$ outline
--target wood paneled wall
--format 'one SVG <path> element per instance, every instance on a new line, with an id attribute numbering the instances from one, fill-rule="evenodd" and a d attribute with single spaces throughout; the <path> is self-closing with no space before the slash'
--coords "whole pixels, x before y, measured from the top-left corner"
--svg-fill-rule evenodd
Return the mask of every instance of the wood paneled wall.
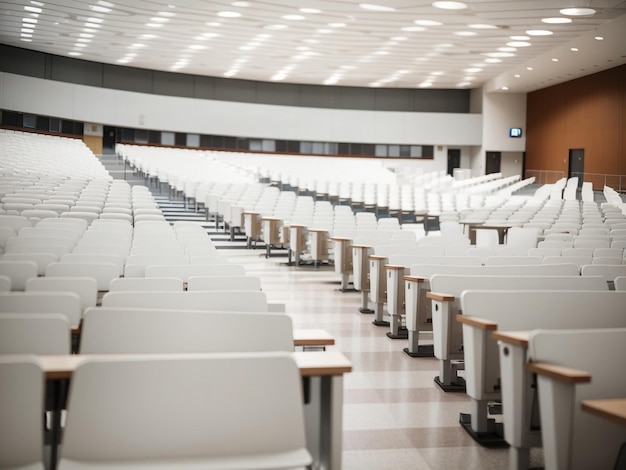
<path id="1" fill-rule="evenodd" d="M 530 93 L 527 100 L 526 169 L 531 170 L 545 170 L 562 171 L 567 177 L 568 169 L 569 149 L 580 148 L 585 150 L 585 174 L 590 174 L 586 181 L 593 181 L 595 189 L 602 189 L 596 178 L 591 178 L 591 173 L 618 175 L 626 175 L 626 64 L 618 67 Z"/>

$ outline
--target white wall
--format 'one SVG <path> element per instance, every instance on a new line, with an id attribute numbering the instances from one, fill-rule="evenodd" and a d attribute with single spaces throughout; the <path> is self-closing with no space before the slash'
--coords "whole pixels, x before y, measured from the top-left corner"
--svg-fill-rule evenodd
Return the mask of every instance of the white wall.
<path id="1" fill-rule="evenodd" d="M 503 152 L 510 151 L 524 151 L 526 142 L 525 132 L 526 114 L 526 94 L 522 93 L 506 93 L 492 92 L 484 94 L 483 99 L 483 140 L 482 145 L 485 151 L 499 151 Z M 523 133 L 521 138 L 513 138 L 509 137 L 509 128 L 516 127 L 522 128 Z"/>
<path id="2" fill-rule="evenodd" d="M 501 172 L 504 177 L 519 175 L 523 178 L 522 172 L 523 168 L 523 152 L 502 152 L 501 157 Z"/>
<path id="3" fill-rule="evenodd" d="M 501 168 L 505 165 L 505 159 L 504 152 L 516 152 L 518 156 L 518 170 L 516 174 L 521 174 L 522 169 L 521 154 L 525 151 L 526 139 L 525 135 L 526 111 L 526 93 L 485 92 L 483 88 L 480 92 L 482 96 L 481 106 L 478 105 L 478 90 L 472 97 L 473 108 L 478 108 L 482 109 L 483 129 L 482 144 L 472 148 L 470 162 L 473 177 L 485 174 L 486 151 L 503 152 Z M 521 138 L 509 138 L 509 129 L 513 127 L 521 127 L 523 133 Z M 508 171 L 514 171 L 514 158 L 506 163 Z"/>
<path id="4" fill-rule="evenodd" d="M 345 142 L 461 146 L 480 145 L 483 139 L 482 118 L 480 114 L 458 113 L 421 113 L 307 108 L 195 99 L 147 94 L 92 87 L 4 73 L 0 73 L 0 107 L 10 110 L 123 127 L 140 128 L 178 132 L 306 141 Z"/>

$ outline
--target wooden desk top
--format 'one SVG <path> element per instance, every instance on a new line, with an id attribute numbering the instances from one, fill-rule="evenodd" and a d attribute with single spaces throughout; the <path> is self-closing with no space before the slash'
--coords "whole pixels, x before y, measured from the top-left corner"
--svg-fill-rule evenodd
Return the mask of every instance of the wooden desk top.
<path id="1" fill-rule="evenodd" d="M 351 372 L 352 368 L 351 362 L 341 353 L 332 351 L 333 352 L 296 352 L 292 353 L 298 365 L 302 376 L 336 376 Z M 112 355 L 97 354 L 93 355 L 47 355 L 37 356 L 42 366 L 45 376 L 47 380 L 57 380 L 70 379 L 75 369 L 87 358 L 128 358 L 153 357 L 156 355 L 132 354 L 118 354 Z M 179 356 L 210 356 L 213 354 L 209 353 L 207 354 L 182 354 Z M 158 355 L 159 356 L 165 356 L 176 357 L 176 354 Z"/>
<path id="2" fill-rule="evenodd" d="M 458 223 L 465 225 L 466 225 L 472 228 L 489 229 L 495 229 L 497 230 L 502 229 L 506 229 L 514 227 L 514 225 L 502 224 L 503 225 L 485 224 L 483 222 L 465 221 L 461 221 Z"/>
<path id="3" fill-rule="evenodd" d="M 586 411 L 622 425 L 626 426 L 626 398 L 618 398 L 616 399 L 598 399 L 582 400 L 581 405 L 582 409 Z"/>
<path id="4" fill-rule="evenodd" d="M 336 344 L 334 338 L 328 331 L 322 329 L 294 329 L 293 334 L 295 346 L 328 346 Z"/>
<path id="5" fill-rule="evenodd" d="M 421 282 L 425 282 L 427 279 L 428 278 L 414 276 L 412 275 L 406 275 L 402 277 L 405 281 L 421 283 Z"/>
<path id="6" fill-rule="evenodd" d="M 508 331 L 504 332 L 500 331 L 493 331 L 492 336 L 496 341 L 500 341 L 508 344 L 520 346 L 527 348 L 528 346 L 529 331 Z"/>

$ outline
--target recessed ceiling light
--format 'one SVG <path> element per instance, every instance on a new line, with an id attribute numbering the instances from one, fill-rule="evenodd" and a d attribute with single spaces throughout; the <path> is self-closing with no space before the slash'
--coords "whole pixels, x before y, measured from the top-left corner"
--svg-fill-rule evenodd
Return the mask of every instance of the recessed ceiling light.
<path id="1" fill-rule="evenodd" d="M 418 85 L 421 88 L 427 88 L 432 86 L 432 82 L 423 82 Z"/>
<path id="2" fill-rule="evenodd" d="M 460 31 L 453 33 L 458 36 L 468 37 L 477 35 L 477 33 L 472 31 Z"/>
<path id="3" fill-rule="evenodd" d="M 525 47 L 530 47 L 532 44 L 530 42 L 524 41 L 512 41 L 505 44 L 507 45 L 507 46 L 516 48 Z"/>
<path id="4" fill-rule="evenodd" d="M 512 57 L 516 55 L 515 54 L 510 52 L 491 52 L 489 53 L 483 53 L 482 55 L 489 57 L 500 58 Z"/>
<path id="5" fill-rule="evenodd" d="M 104 20 L 101 18 L 93 17 L 89 17 L 88 19 L 87 17 L 87 22 L 92 23 L 98 23 L 98 24 L 103 22 Z"/>
<path id="6" fill-rule="evenodd" d="M 249 2 L 245 1 L 236 1 L 232 3 L 233 6 L 240 7 L 248 7 L 250 6 Z"/>
<path id="7" fill-rule="evenodd" d="M 217 13 L 218 16 L 226 18 L 236 18 L 241 17 L 241 13 L 232 11 L 222 11 Z"/>
<path id="8" fill-rule="evenodd" d="M 288 27 L 287 25 L 279 24 L 272 24 L 270 25 L 266 25 L 262 28 L 269 30 L 278 30 L 287 29 Z"/>
<path id="9" fill-rule="evenodd" d="M 44 5 L 44 3 L 38 1 L 32 0 L 31 1 L 30 3 L 34 5 L 39 7 L 43 7 Z"/>
<path id="10" fill-rule="evenodd" d="M 143 34 L 139 36 L 139 39 L 153 39 L 159 37 L 153 34 Z"/>
<path id="11" fill-rule="evenodd" d="M 300 8 L 299 11 L 303 13 L 312 14 L 316 14 L 321 13 L 321 10 L 313 8 Z"/>
<path id="12" fill-rule="evenodd" d="M 79 52 L 75 51 L 72 51 L 68 52 L 68 55 L 73 56 L 78 56 L 83 55 Z"/>
<path id="13" fill-rule="evenodd" d="M 579 50 L 579 49 L 575 47 L 571 47 L 573 48 L 570 48 L 570 51 L 574 52 L 578 52 Z"/>
<path id="14" fill-rule="evenodd" d="M 164 23 L 169 21 L 169 19 L 168 18 L 160 17 L 153 17 L 149 20 L 152 22 L 159 23 Z"/>
<path id="15" fill-rule="evenodd" d="M 420 26 L 439 26 L 443 24 L 443 23 L 438 21 L 432 20 L 415 20 L 414 23 Z"/>
<path id="16" fill-rule="evenodd" d="M 592 15 L 596 13 L 596 10 L 595 10 L 591 8 L 567 8 L 559 10 L 561 11 L 559 12 L 564 15 L 573 16 L 585 16 Z"/>
<path id="17" fill-rule="evenodd" d="M 329 23 L 328 26 L 331 27 L 338 28 L 347 26 L 346 25 L 346 23 L 343 23 L 337 22 L 335 23 Z"/>
<path id="18" fill-rule="evenodd" d="M 596 36 L 594 39 L 599 41 L 604 40 L 604 37 L 600 36 Z"/>
<path id="19" fill-rule="evenodd" d="M 496 58 L 487 58 L 486 60 L 485 58 L 485 63 L 489 64 L 494 63 L 501 63 L 502 61 L 502 59 Z"/>
<path id="20" fill-rule="evenodd" d="M 504 91 L 510 90 L 509 89 L 509 87 L 505 86 L 504 86 L 500 88 Z"/>
<path id="21" fill-rule="evenodd" d="M 526 70 L 530 71 L 534 70 L 533 67 L 529 67 L 531 66 L 527 67 L 526 66 Z"/>
<path id="22" fill-rule="evenodd" d="M 477 73 L 483 71 L 481 70 L 483 69 L 475 67 L 477 68 L 469 68 L 463 69 L 464 72 L 469 73 Z"/>
<path id="23" fill-rule="evenodd" d="M 29 6 L 24 6 L 24 10 L 37 14 L 42 13 L 42 9 L 37 7 Z"/>
<path id="24" fill-rule="evenodd" d="M 81 33 L 80 32 L 79 37 L 86 38 L 93 38 L 94 35 L 92 34 L 85 33 Z"/>
<path id="25" fill-rule="evenodd" d="M 419 26 L 407 26 L 407 27 L 400 28 L 403 30 L 401 31 L 410 32 L 418 32 L 425 31 L 426 29 L 426 28 Z"/>
<path id="26" fill-rule="evenodd" d="M 286 77 L 286 75 L 281 73 L 278 73 L 271 77 L 271 80 L 274 81 L 280 81 L 285 79 Z"/>
<path id="27" fill-rule="evenodd" d="M 390 7 L 388 6 L 380 5 L 365 3 L 361 3 L 360 2 L 359 7 L 366 10 L 383 12 L 387 12 L 396 11 L 395 8 Z"/>
<path id="28" fill-rule="evenodd" d="M 76 41 L 78 42 L 87 43 L 91 42 L 91 39 L 83 38 L 77 38 Z"/>
<path id="29" fill-rule="evenodd" d="M 28 38 L 21 38 L 21 41 L 26 42 L 32 42 L 32 39 Z"/>
<path id="30" fill-rule="evenodd" d="M 306 19 L 305 17 L 301 15 L 289 14 L 288 15 L 284 15 L 280 18 L 287 20 L 296 21 L 300 21 Z"/>
<path id="31" fill-rule="evenodd" d="M 318 29 L 317 32 L 321 34 L 328 34 L 332 33 L 332 31 L 331 29 L 323 28 L 322 29 Z"/>
<path id="32" fill-rule="evenodd" d="M 513 35 L 515 36 L 510 36 L 510 39 L 517 41 L 527 41 L 531 38 L 530 37 L 521 35 Z"/>
<path id="33" fill-rule="evenodd" d="M 374 54 L 377 55 L 389 55 L 389 51 L 379 50 L 380 51 L 375 51 Z"/>
<path id="34" fill-rule="evenodd" d="M 514 76 L 515 78 L 519 78 L 522 76 L 519 74 L 515 74 Z"/>
<path id="35" fill-rule="evenodd" d="M 85 47 L 88 45 L 81 43 L 77 43 L 73 46 L 76 47 Z"/>
<path id="36" fill-rule="evenodd" d="M 503 52 L 513 52 L 517 51 L 517 48 L 513 47 L 500 47 L 499 46 L 498 51 Z"/>
<path id="37" fill-rule="evenodd" d="M 560 60 L 557 58 L 552 58 L 551 60 L 554 62 L 558 62 Z"/>
<path id="38" fill-rule="evenodd" d="M 471 84 L 470 82 L 464 81 L 466 82 L 461 82 L 457 84 L 457 87 L 463 88 L 464 87 L 470 86 Z"/>
<path id="39" fill-rule="evenodd" d="M 541 21 L 544 23 L 551 24 L 564 24 L 571 23 L 572 19 L 571 18 L 563 17 L 551 17 L 547 18 L 543 18 Z"/>
<path id="40" fill-rule="evenodd" d="M 536 29 L 534 30 L 527 30 L 526 33 L 530 36 L 546 36 L 551 35 L 554 33 L 552 31 L 540 29 Z"/>
<path id="41" fill-rule="evenodd" d="M 199 50 L 206 49 L 206 46 L 197 44 L 191 44 L 193 45 L 189 45 L 188 48 L 194 50 Z"/>
<path id="42" fill-rule="evenodd" d="M 111 12 L 111 9 L 109 8 L 98 5 L 90 5 L 89 8 L 93 11 L 99 12 L 102 13 L 106 13 Z"/>
<path id="43" fill-rule="evenodd" d="M 146 44 L 136 43 L 128 47 L 133 49 L 138 48 L 142 48 L 146 46 L 144 45 Z"/>
<path id="44" fill-rule="evenodd" d="M 154 28 L 158 28 L 163 26 L 163 24 L 161 23 L 146 23 L 145 26 Z"/>
<path id="45" fill-rule="evenodd" d="M 465 3 L 453 1 L 436 1 L 432 3 L 432 6 L 436 8 L 450 10 L 460 10 L 465 9 L 468 7 Z"/>
<path id="46" fill-rule="evenodd" d="M 23 23 L 30 23 L 35 24 L 39 21 L 37 19 L 29 18 L 22 18 Z"/>
<path id="47" fill-rule="evenodd" d="M 469 24 L 468 27 L 475 29 L 498 29 L 498 27 L 494 25 L 488 24 Z"/>
<path id="48" fill-rule="evenodd" d="M 32 34 L 28 33 L 21 33 L 21 37 L 32 37 Z"/>
<path id="49" fill-rule="evenodd" d="M 24 33 L 33 33 L 34 31 L 34 29 L 30 28 L 21 28 L 21 32 Z"/>

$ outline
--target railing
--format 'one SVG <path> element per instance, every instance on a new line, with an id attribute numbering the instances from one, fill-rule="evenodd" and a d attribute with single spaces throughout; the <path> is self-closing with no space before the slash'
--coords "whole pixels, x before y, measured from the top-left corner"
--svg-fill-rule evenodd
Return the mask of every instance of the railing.
<path id="1" fill-rule="evenodd" d="M 564 171 L 544 170 L 529 170 L 527 169 L 525 173 L 525 179 L 535 177 L 535 184 L 552 184 L 556 183 L 560 179 L 565 177 Z"/>
<path id="2" fill-rule="evenodd" d="M 583 173 L 583 182 L 591 182 L 594 190 L 601 191 L 606 186 L 608 186 L 619 192 L 626 192 L 626 175 L 601 174 L 593 173 Z M 560 179 L 566 177 L 565 172 L 553 170 L 526 170 L 525 174 L 525 178 L 535 177 L 535 184 L 554 184 Z M 580 174 L 574 173 L 570 176 L 580 176 Z"/>
<path id="3" fill-rule="evenodd" d="M 594 190 L 602 190 L 606 186 L 610 187 L 618 192 L 626 192 L 626 175 L 599 174 L 591 173 L 584 173 L 584 181 L 592 183 Z"/>

